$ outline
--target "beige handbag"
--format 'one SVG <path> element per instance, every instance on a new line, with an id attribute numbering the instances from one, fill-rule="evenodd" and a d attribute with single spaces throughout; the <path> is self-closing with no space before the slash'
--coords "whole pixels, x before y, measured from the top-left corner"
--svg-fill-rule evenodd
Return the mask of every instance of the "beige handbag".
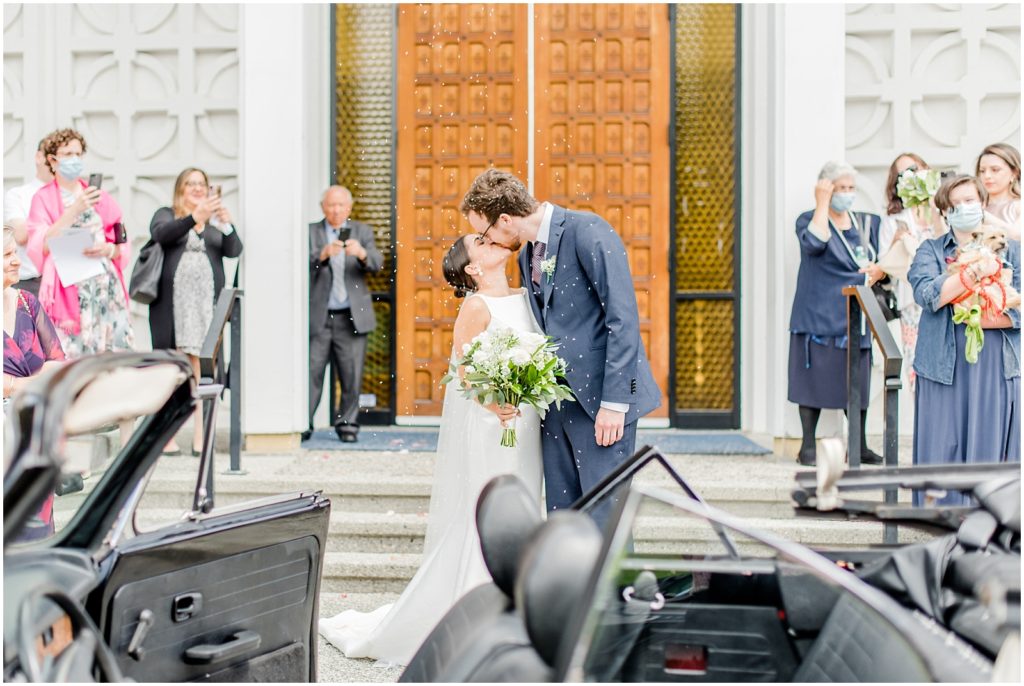
<path id="1" fill-rule="evenodd" d="M 879 258 L 877 264 L 884 272 L 897 279 L 905 281 L 915 254 L 919 246 L 919 242 L 909 234 L 893 244 L 887 252 Z M 905 226 L 902 221 L 898 224 Z"/>

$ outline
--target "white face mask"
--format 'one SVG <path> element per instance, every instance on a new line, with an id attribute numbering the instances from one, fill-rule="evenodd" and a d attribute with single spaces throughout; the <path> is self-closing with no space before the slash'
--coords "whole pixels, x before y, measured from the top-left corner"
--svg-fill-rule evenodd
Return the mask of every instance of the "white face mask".
<path id="1" fill-rule="evenodd" d="M 969 201 L 955 206 L 947 212 L 946 219 L 951 229 L 962 232 L 971 230 L 981 224 L 984 216 L 984 212 L 980 202 L 974 201 Z"/>

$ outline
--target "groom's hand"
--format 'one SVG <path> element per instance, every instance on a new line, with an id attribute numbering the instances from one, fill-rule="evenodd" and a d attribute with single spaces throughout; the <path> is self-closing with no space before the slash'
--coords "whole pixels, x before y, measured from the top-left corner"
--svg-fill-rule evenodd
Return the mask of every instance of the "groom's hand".
<path id="1" fill-rule="evenodd" d="M 624 429 L 624 425 L 625 413 L 601 407 L 598 411 L 595 421 L 595 437 L 596 443 L 600 446 L 610 446 L 622 438 Z"/>

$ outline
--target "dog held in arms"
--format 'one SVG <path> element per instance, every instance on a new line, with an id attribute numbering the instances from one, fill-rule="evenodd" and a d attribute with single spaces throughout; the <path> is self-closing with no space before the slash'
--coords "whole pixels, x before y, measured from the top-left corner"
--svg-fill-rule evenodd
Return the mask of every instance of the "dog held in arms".
<path id="1" fill-rule="evenodd" d="M 984 337 L 981 327 L 982 316 L 998 316 L 1010 309 L 1020 309 L 1021 295 L 1012 285 L 1012 267 L 1004 258 L 1008 240 L 1005 230 L 988 224 L 983 224 L 973 232 L 972 240 L 958 249 L 957 258 L 948 266 L 948 273 L 960 279 L 968 290 L 953 301 L 953 322 L 966 324 L 967 347 L 965 353 L 968 362 L 975 363 L 984 344 Z M 986 263 L 991 266 L 990 260 L 997 260 L 998 266 L 995 273 L 980 280 L 964 278 L 964 272 Z"/>

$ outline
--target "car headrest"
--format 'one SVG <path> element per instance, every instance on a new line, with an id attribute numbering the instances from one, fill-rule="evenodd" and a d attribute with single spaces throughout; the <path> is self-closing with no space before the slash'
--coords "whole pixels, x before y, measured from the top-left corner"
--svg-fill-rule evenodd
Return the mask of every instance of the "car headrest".
<path id="1" fill-rule="evenodd" d="M 540 506 L 520 479 L 511 475 L 499 475 L 491 480 L 482 490 L 477 502 L 476 520 L 484 562 L 496 586 L 509 598 L 513 599 L 519 559 L 524 546 L 533 532 L 542 522 Z"/>
<path id="2" fill-rule="evenodd" d="M 516 606 L 521 609 L 529 638 L 534 648 L 548 665 L 554 666 L 561 639 L 573 614 L 585 598 L 587 582 L 600 555 L 602 536 L 597 526 L 590 517 L 577 511 L 554 512 L 532 537 L 523 553 L 515 593 Z"/>

